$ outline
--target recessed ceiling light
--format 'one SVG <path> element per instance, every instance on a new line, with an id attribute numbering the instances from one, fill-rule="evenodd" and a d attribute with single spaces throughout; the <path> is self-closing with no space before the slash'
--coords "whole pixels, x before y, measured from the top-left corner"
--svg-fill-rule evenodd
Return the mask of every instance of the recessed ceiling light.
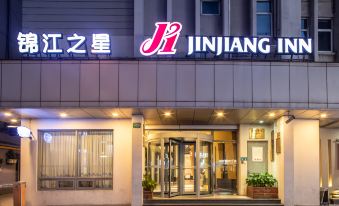
<path id="1" fill-rule="evenodd" d="M 225 114 L 222 112 L 217 112 L 217 117 L 224 117 Z"/>
<path id="2" fill-rule="evenodd" d="M 260 120 L 259 123 L 262 124 L 265 122 L 262 120 Z"/>
<path id="3" fill-rule="evenodd" d="M 10 119 L 11 123 L 17 123 L 19 121 L 16 119 L 11 119 L 11 121 Z"/>
<path id="4" fill-rule="evenodd" d="M 325 113 L 323 113 L 321 114 L 320 115 L 321 118 L 326 118 L 327 116 L 327 114 Z"/>
<path id="5" fill-rule="evenodd" d="M 68 116 L 66 113 L 63 112 L 58 115 L 62 118 L 64 118 Z"/>
<path id="6" fill-rule="evenodd" d="M 4 112 L 4 116 L 8 117 L 12 116 L 12 113 L 8 112 Z"/>
<path id="7" fill-rule="evenodd" d="M 164 115 L 166 117 L 170 117 L 172 115 L 171 112 L 165 112 Z"/>
<path id="8" fill-rule="evenodd" d="M 113 118 L 114 117 L 118 117 L 120 115 L 117 113 L 112 113 Z"/>
<path id="9" fill-rule="evenodd" d="M 270 114 L 269 112 L 269 117 L 275 117 L 275 113 L 271 112 Z"/>

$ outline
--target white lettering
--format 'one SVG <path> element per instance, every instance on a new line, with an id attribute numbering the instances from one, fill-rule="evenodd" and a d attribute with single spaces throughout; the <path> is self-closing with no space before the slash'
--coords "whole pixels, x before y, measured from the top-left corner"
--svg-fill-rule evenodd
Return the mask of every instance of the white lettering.
<path id="1" fill-rule="evenodd" d="M 189 36 L 188 39 L 188 55 L 192 55 L 194 51 L 194 37 L 193 36 Z"/>
<path id="2" fill-rule="evenodd" d="M 270 53 L 270 39 L 268 38 L 261 38 L 260 40 L 259 38 L 258 47 L 259 52 L 264 53 L 262 54 L 266 54 Z"/>
<path id="3" fill-rule="evenodd" d="M 109 54 L 111 53 L 110 46 L 110 36 L 107 34 L 93 34 L 92 37 L 92 48 L 91 53 L 96 54 Z"/>
<path id="4" fill-rule="evenodd" d="M 208 37 L 203 37 L 202 40 L 202 51 L 206 52 L 207 51 L 207 47 L 211 52 L 215 52 L 216 50 L 216 39 L 215 37 L 211 37 L 211 41 Z"/>
<path id="5" fill-rule="evenodd" d="M 299 44 L 298 42 L 299 48 L 299 52 L 300 54 L 304 53 L 304 51 L 307 53 L 311 54 L 312 52 L 312 39 L 309 38 L 309 40 L 308 38 L 306 43 L 305 39 L 299 39 Z"/>
<path id="6" fill-rule="evenodd" d="M 231 52 L 235 52 L 235 49 L 237 49 L 237 52 L 242 53 L 244 52 L 241 44 L 240 39 L 239 37 L 234 37 L 233 40 L 232 45 L 230 50 Z"/>
<path id="7" fill-rule="evenodd" d="M 67 49 L 67 53 L 86 54 L 86 50 L 84 49 L 79 49 L 85 42 L 86 41 L 86 37 L 84 36 L 78 36 L 75 32 L 75 34 L 72 35 L 74 36 L 67 37 L 67 40 L 71 42 L 74 41 L 79 41 L 70 47 L 72 48 Z"/>
<path id="8" fill-rule="evenodd" d="M 58 49 L 58 39 L 60 39 L 62 38 L 62 34 L 43 34 L 43 41 L 45 45 L 43 51 L 43 53 L 47 53 L 45 54 L 52 53 L 63 53 L 63 51 L 62 49 Z M 50 47 L 49 42 L 52 41 L 52 45 L 50 49 Z"/>
<path id="9" fill-rule="evenodd" d="M 31 32 L 27 34 L 22 34 L 24 33 L 19 32 L 17 39 L 18 40 L 19 50 L 20 53 L 26 53 L 33 54 L 38 53 L 39 49 L 38 42 L 38 38 L 37 34 L 31 33 Z"/>
<path id="10" fill-rule="evenodd" d="M 290 39 L 286 38 L 284 40 L 284 49 L 285 49 L 284 53 L 290 53 L 291 50 L 291 53 L 297 54 L 298 52 L 298 41 L 297 39 L 293 39 L 293 43 Z"/>
<path id="11" fill-rule="evenodd" d="M 251 39 L 247 38 L 244 38 L 244 52 L 247 52 L 245 53 L 249 52 L 250 49 L 252 51 L 250 52 L 257 53 L 257 38 L 252 38 L 252 42 Z"/>

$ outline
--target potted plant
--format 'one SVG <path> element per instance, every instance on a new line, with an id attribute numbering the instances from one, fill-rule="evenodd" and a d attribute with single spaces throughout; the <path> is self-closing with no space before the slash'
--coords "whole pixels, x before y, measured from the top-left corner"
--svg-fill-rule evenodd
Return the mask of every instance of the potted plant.
<path id="1" fill-rule="evenodd" d="M 9 164 L 16 164 L 18 160 L 19 155 L 14 151 L 13 150 L 9 150 L 6 154 L 6 163 Z"/>
<path id="2" fill-rule="evenodd" d="M 278 194 L 277 181 L 271 174 L 267 173 L 260 173 L 262 174 L 257 173 L 253 173 L 249 175 L 250 176 L 246 179 L 247 187 L 247 196 L 248 196 L 255 199 L 256 198 L 278 198 Z"/>
<path id="3" fill-rule="evenodd" d="M 153 180 L 150 175 L 145 175 L 143 180 L 142 183 L 144 199 L 152 199 L 153 197 L 153 192 L 157 185 L 156 181 Z"/>

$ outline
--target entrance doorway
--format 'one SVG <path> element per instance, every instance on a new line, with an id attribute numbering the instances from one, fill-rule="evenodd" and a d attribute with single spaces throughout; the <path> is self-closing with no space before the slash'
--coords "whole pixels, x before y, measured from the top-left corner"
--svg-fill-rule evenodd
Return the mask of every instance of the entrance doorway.
<path id="1" fill-rule="evenodd" d="M 155 192 L 160 194 L 163 197 L 171 197 L 181 195 L 210 194 L 212 190 L 211 188 L 212 184 L 212 168 L 211 164 L 212 152 L 212 136 L 207 134 L 196 132 L 170 132 L 166 133 L 157 133 L 148 138 L 147 161 L 147 171 L 155 181 L 157 181 L 159 186 L 156 188 Z"/>

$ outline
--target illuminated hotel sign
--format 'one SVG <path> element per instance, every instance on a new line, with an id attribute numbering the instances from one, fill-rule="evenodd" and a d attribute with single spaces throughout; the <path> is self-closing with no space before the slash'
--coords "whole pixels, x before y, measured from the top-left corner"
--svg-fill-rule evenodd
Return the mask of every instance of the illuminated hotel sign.
<path id="1" fill-rule="evenodd" d="M 205 36 L 188 36 L 188 51 L 187 55 L 191 55 L 202 52 L 206 53 L 209 52 L 213 53 L 217 56 L 226 53 L 249 53 L 258 54 L 256 53 L 268 54 L 272 52 L 271 49 L 275 44 L 277 48 L 276 51 L 279 54 L 311 54 L 313 48 L 312 43 L 312 39 L 296 38 L 278 38 L 274 43 L 269 37 L 221 37 L 213 36 L 209 37 Z M 155 25 L 156 29 L 152 37 L 145 40 L 140 47 L 140 53 L 145 56 L 150 56 L 155 54 L 160 55 L 172 55 L 176 53 L 175 46 L 183 26 L 177 22 L 157 22 Z"/>
<path id="2" fill-rule="evenodd" d="M 296 38 L 278 38 L 274 39 L 266 37 L 235 37 L 213 36 L 187 36 L 188 45 L 187 52 L 187 57 L 198 53 L 212 53 L 216 55 L 240 53 L 249 54 L 268 54 L 274 52 L 278 54 L 290 54 L 300 55 L 311 54 L 313 49 L 312 39 Z M 25 34 L 20 32 L 17 37 L 20 54 L 35 54 L 40 53 L 47 54 L 62 54 L 66 52 L 69 54 L 88 54 L 86 45 L 87 37 L 75 34 L 64 37 L 68 43 L 68 48 L 60 48 L 58 42 L 64 38 L 62 34 L 58 33 L 38 35 L 30 32 Z M 178 22 L 157 22 L 155 31 L 152 37 L 147 39 L 141 43 L 139 51 L 143 56 L 164 55 L 171 56 L 177 53 L 176 45 L 181 33 L 182 25 Z M 92 34 L 91 40 L 90 53 L 98 55 L 102 54 L 111 55 L 111 48 L 110 35 L 105 33 Z"/>

